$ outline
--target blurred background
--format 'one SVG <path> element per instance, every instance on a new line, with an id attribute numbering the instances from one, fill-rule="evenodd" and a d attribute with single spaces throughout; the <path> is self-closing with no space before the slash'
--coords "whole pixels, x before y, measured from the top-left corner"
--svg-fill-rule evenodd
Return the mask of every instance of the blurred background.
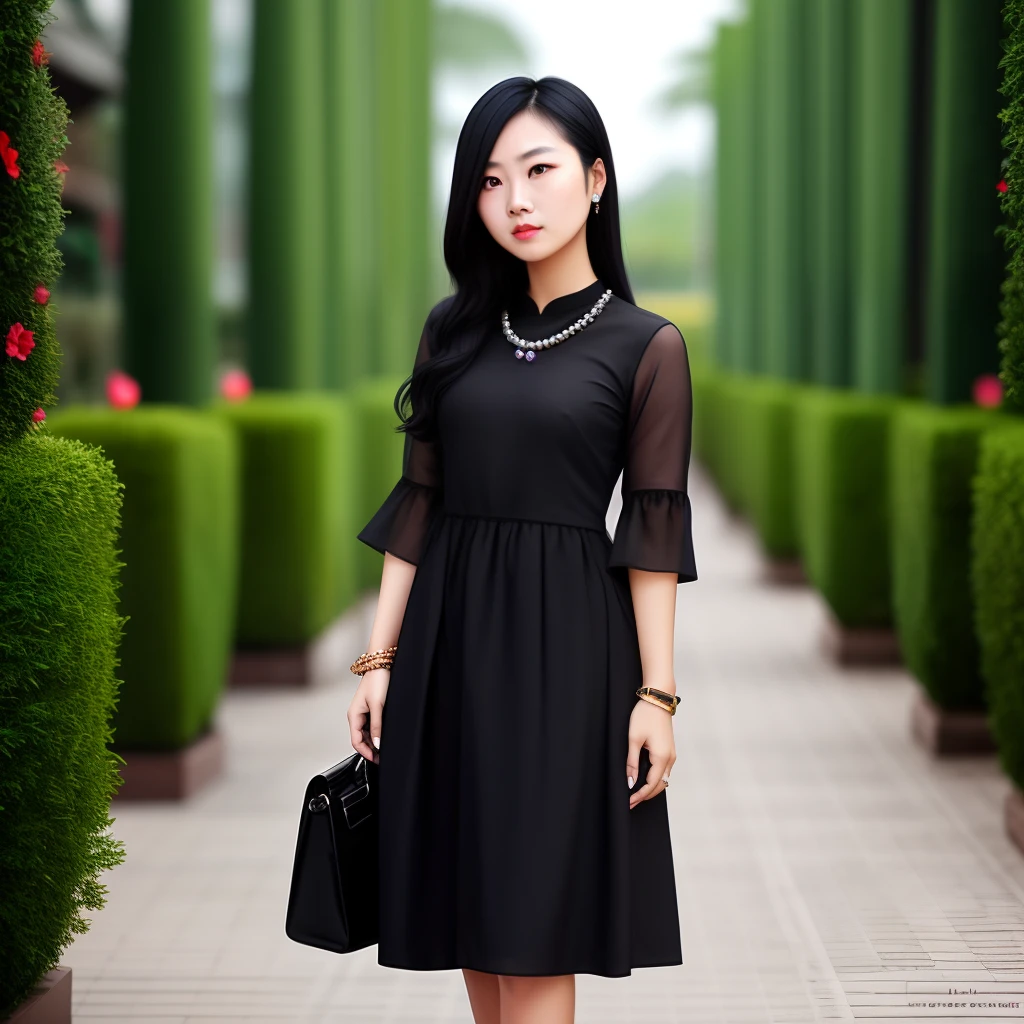
<path id="1" fill-rule="evenodd" d="M 606 122 L 621 189 L 624 255 L 638 303 L 675 321 L 686 339 L 695 393 L 690 489 L 700 581 L 677 595 L 678 756 L 670 807 L 685 965 L 578 984 L 580 1019 L 607 1022 L 894 1020 L 937 1016 L 984 1021 L 1019 1017 L 1024 996 L 1024 641 L 1024 0 L 707 0 L 574 3 L 550 0 L 12 0 L 0 10 L 1 300 L 7 359 L 0 367 L 0 756 L 0 963 L 0 1014 L 29 1005 L 100 1020 L 469 1021 L 461 978 L 386 971 L 371 948 L 343 957 L 287 939 L 283 924 L 306 780 L 350 753 L 345 716 L 374 611 L 382 557 L 355 538 L 404 469 L 393 399 L 411 364 L 426 312 L 450 289 L 440 244 L 455 143 L 468 109 L 488 87 L 512 74 L 565 76 L 588 92 Z M 958 985 L 979 998 L 968 1007 L 948 1004 Z M 64 147 L 56 96 L 71 115 Z"/>
<path id="2" fill-rule="evenodd" d="M 296 238 L 312 260 L 311 246 L 333 254 L 341 265 L 330 287 L 340 289 L 350 331 L 365 333 L 374 304 L 361 283 L 374 281 L 373 264 L 396 245 L 417 259 L 409 312 L 410 324 L 449 289 L 440 243 L 456 139 L 468 109 L 490 85 L 504 77 L 556 73 L 580 85 L 594 99 L 610 133 L 620 182 L 626 259 L 635 291 L 684 294 L 700 309 L 707 305 L 714 273 L 713 177 L 715 124 L 709 62 L 717 20 L 737 14 L 739 0 L 704 0 L 684 6 L 647 2 L 638 18 L 625 20 L 615 7 L 597 7 L 590 17 L 542 2 L 517 4 L 514 13 L 498 2 L 453 3 L 437 0 L 428 12 L 399 4 L 391 16 L 379 7 L 360 24 L 353 5 L 297 2 L 279 15 L 301 36 L 291 54 L 259 52 L 253 17 L 275 18 L 247 0 L 214 0 L 208 5 L 210 38 L 179 59 L 195 60 L 212 47 L 208 89 L 189 98 L 213 143 L 203 154 L 211 180 L 201 186 L 215 209 L 213 281 L 217 357 L 226 365 L 246 365 L 245 313 L 250 282 L 247 220 L 250 171 L 276 154 L 283 166 L 298 155 L 281 147 L 300 146 L 304 165 L 319 146 L 323 171 L 304 166 L 298 174 L 317 179 L 319 215 L 333 218 L 313 229 L 318 238 Z M 70 211 L 60 245 L 66 267 L 58 286 L 65 367 L 59 393 L 62 400 L 100 401 L 109 371 L 124 362 L 121 306 L 125 164 L 118 155 L 133 108 L 125 100 L 132 57 L 129 0 L 57 0 L 51 9 L 58 19 L 46 33 L 53 79 L 72 109 L 63 205 Z M 152 89 L 136 116 L 173 125 L 189 112 L 165 107 L 187 103 L 161 86 L 160 65 L 166 37 L 152 39 Z M 162 163 L 148 179 L 155 184 L 200 166 L 176 162 L 170 150 L 181 140 L 153 140 Z M 254 79 L 291 74 L 294 94 L 266 96 L 251 87 Z M 389 36 L 389 17 L 423 22 L 416 39 L 403 42 Z M 395 116 L 425 117 L 393 137 L 377 129 Z M 350 345 L 343 323 L 326 320 L 324 344 Z M 365 369 L 376 370 L 388 347 L 366 342 Z M 387 206 L 388 186 L 409 193 L 394 200 L 400 215 L 372 211 L 373 202 Z M 295 116 L 288 103 L 303 111 L 302 122 L 282 131 L 278 118 Z M 398 46 L 418 49 L 416 67 L 399 57 Z M 355 291 L 367 302 L 362 314 L 353 312 Z M 392 355 L 406 356 L 411 329 Z M 366 216 L 357 235 L 355 210 Z M 412 196 L 427 200 L 423 208 L 413 208 Z M 338 50 L 342 36 L 354 52 Z"/>

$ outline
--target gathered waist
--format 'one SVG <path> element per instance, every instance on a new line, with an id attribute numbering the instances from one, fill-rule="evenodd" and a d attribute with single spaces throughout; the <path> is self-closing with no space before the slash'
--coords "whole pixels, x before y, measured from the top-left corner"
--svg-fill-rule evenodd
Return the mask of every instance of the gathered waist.
<path id="1" fill-rule="evenodd" d="M 609 540 L 605 524 L 559 521 L 547 518 L 504 515 L 490 515 L 486 514 L 451 510 L 444 507 L 441 511 L 442 515 L 451 518 L 479 520 L 514 523 L 524 523 L 586 530 L 595 532 Z"/>

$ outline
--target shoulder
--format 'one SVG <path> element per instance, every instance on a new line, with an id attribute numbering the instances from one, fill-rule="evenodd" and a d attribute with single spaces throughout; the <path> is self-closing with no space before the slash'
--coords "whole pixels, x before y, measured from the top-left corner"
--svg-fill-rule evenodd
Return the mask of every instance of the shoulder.
<path id="1" fill-rule="evenodd" d="M 686 343 L 681 331 L 669 318 L 655 312 L 619 299 L 615 306 L 622 325 L 628 328 L 624 333 L 628 340 L 633 369 L 637 368 L 641 362 L 645 364 L 666 362 L 688 366 Z"/>
<path id="2" fill-rule="evenodd" d="M 679 328 L 665 316 L 613 296 L 609 309 L 614 307 L 621 326 L 628 327 L 628 334 L 635 346 L 637 358 L 649 348 L 665 350 L 667 355 L 672 349 L 685 349 L 685 342 Z"/>
<path id="3" fill-rule="evenodd" d="M 444 297 L 433 306 L 426 317 L 425 327 L 429 330 L 433 330 L 439 322 L 443 321 L 448 311 L 454 303 L 455 297 L 454 293 Z"/>

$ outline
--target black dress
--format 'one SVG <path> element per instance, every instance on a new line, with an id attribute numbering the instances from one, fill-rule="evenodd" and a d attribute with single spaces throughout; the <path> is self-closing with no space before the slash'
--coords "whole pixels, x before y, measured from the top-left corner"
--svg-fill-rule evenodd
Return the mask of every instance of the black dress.
<path id="1" fill-rule="evenodd" d="M 501 974 L 626 976 L 632 968 L 681 964 L 682 956 L 665 791 L 630 811 L 626 772 L 628 722 L 643 678 L 627 566 L 678 573 L 679 583 L 696 580 L 687 489 L 692 403 L 687 347 L 672 322 L 614 296 L 587 329 L 526 361 L 502 334 L 500 320 L 467 371 L 443 393 L 437 407 L 438 442 L 422 443 L 406 435 L 403 474 L 358 539 L 418 565 L 397 643 L 383 715 L 380 754 L 380 965 L 421 970 L 468 968 Z M 542 313 L 524 292 L 509 309 L 512 328 L 528 341 L 544 338 L 588 312 L 606 288 L 601 281 L 551 301 Z M 604 525 L 612 490 L 623 467 L 623 506 L 613 542 Z M 438 304 L 427 318 L 416 360 L 427 359 Z M 638 786 L 651 766 L 644 748 Z"/>

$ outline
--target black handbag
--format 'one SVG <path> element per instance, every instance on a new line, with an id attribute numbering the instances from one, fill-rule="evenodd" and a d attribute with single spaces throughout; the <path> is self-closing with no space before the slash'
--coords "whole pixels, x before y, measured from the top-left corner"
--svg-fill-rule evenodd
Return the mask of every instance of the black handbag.
<path id="1" fill-rule="evenodd" d="M 285 924 L 286 935 L 294 941 L 339 953 L 354 951 L 378 942 L 378 765 L 356 753 L 314 778 L 307 785 L 299 826 Z"/>

